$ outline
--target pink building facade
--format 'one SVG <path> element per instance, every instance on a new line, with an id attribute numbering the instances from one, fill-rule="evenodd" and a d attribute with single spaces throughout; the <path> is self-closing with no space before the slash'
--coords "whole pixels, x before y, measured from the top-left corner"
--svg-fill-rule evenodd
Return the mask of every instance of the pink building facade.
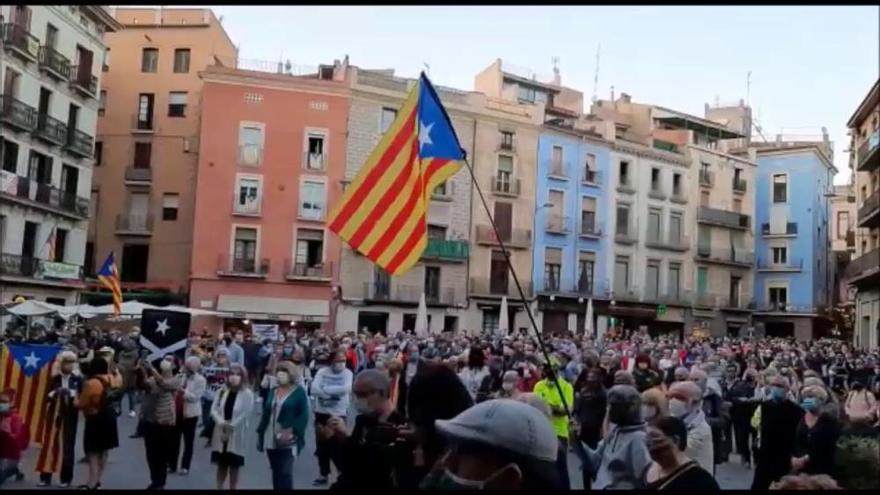
<path id="1" fill-rule="evenodd" d="M 341 197 L 346 155 L 346 131 L 350 94 L 346 80 L 334 79 L 333 68 L 322 68 L 309 77 L 251 71 L 212 66 L 200 74 L 204 82 L 190 282 L 190 307 L 220 311 L 234 316 L 223 320 L 224 329 L 247 328 L 254 324 L 278 324 L 282 330 L 294 325 L 297 329 L 332 329 L 341 245 L 339 239 L 327 230 L 325 220 L 330 207 Z"/>

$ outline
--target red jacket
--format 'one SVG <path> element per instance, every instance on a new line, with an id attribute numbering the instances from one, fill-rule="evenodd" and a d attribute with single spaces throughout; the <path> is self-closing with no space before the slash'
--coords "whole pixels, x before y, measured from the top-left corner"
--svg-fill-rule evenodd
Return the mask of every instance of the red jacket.
<path id="1" fill-rule="evenodd" d="M 13 410 L 8 414 L 0 418 L 0 459 L 5 459 L 20 460 L 23 452 L 28 446 L 30 438 L 30 434 L 21 417 L 17 411 Z"/>

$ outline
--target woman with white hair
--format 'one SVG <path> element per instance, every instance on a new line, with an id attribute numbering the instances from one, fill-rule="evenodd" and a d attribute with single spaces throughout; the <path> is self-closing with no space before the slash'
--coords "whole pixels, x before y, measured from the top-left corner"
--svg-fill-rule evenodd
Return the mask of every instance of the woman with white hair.
<path id="1" fill-rule="evenodd" d="M 247 372 L 241 364 L 231 364 L 225 386 L 218 392 L 212 405 L 211 414 L 215 425 L 213 432 L 211 444 L 212 448 L 211 462 L 217 465 L 217 489 L 222 490 L 228 475 L 229 481 L 229 489 L 233 490 L 237 488 L 239 470 L 244 464 L 246 448 L 247 421 L 254 405 L 254 395 L 247 385 Z"/>
<path id="2" fill-rule="evenodd" d="M 179 474 L 184 475 L 188 474 L 191 464 L 196 429 L 201 410 L 201 400 L 206 388 L 206 378 L 200 374 L 201 364 L 200 357 L 193 355 L 185 359 L 184 371 L 179 379 L 183 382 L 183 388 L 177 392 L 176 402 L 178 410 L 175 432 L 175 439 L 172 443 L 171 462 L 170 471 L 177 471 L 181 438 L 183 439 L 184 445 L 183 455 L 180 464 Z"/>
<path id="3" fill-rule="evenodd" d="M 295 458 L 301 451 L 305 444 L 305 432 L 309 416 L 309 402 L 304 388 L 301 384 L 302 378 L 299 370 L 291 363 L 287 361 L 276 362 L 274 385 L 268 390 L 257 432 L 257 450 L 262 452 L 265 448 L 272 472 L 273 490 L 293 490 L 293 465 Z"/>
<path id="4" fill-rule="evenodd" d="M 827 392 L 821 386 L 805 386 L 801 392 L 801 407 L 805 412 L 797 428 L 794 449 L 792 456 L 792 470 L 813 475 L 818 474 L 834 475 L 834 457 L 837 441 L 841 433 L 841 426 L 834 412 L 834 405 L 829 402 Z"/>

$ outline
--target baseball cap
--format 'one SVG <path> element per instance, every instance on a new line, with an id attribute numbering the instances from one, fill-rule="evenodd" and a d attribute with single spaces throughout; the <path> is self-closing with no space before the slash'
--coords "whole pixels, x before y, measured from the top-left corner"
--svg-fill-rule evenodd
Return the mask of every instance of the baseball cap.
<path id="1" fill-rule="evenodd" d="M 435 425 L 440 433 L 449 439 L 477 443 L 505 450 L 512 453 L 540 461 L 555 462 L 557 457 L 558 443 L 557 437 L 547 417 L 535 408 L 525 403 L 508 399 L 495 399 L 476 404 L 450 420 L 436 420 Z"/>

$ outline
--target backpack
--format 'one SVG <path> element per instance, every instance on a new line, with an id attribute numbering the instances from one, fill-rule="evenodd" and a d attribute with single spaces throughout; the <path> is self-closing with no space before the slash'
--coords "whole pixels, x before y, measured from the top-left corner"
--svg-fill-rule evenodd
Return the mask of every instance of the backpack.
<path id="1" fill-rule="evenodd" d="M 109 382 L 99 378 L 103 388 L 102 391 L 100 410 L 98 414 L 102 414 L 108 417 L 120 417 L 122 409 L 121 403 L 122 399 L 122 393 L 121 389 L 113 388 Z"/>

